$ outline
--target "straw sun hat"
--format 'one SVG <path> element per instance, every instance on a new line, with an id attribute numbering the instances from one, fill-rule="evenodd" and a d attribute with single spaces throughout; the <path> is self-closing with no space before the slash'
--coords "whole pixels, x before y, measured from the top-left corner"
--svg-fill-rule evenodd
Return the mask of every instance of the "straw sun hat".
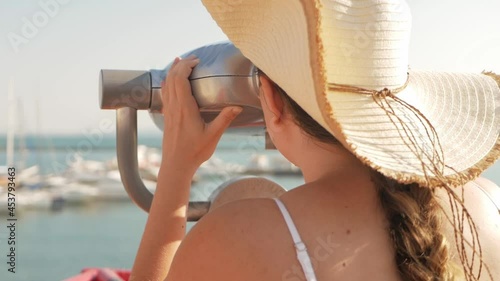
<path id="1" fill-rule="evenodd" d="M 459 185 L 471 180 L 496 161 L 500 154 L 499 128 L 500 120 L 500 80 L 494 74 L 448 73 L 409 70 L 408 59 L 411 19 L 409 8 L 402 0 L 203 0 L 204 5 L 223 31 L 242 53 L 276 83 L 311 116 L 338 139 L 342 144 L 366 164 L 388 176 L 404 183 L 417 182 L 426 186 Z"/>

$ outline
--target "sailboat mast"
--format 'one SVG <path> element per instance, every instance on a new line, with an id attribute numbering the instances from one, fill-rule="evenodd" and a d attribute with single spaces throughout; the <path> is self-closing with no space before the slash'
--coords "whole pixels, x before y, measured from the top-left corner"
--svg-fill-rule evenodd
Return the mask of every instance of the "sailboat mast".
<path id="1" fill-rule="evenodd" d="M 14 151 L 16 123 L 15 121 L 16 115 L 15 117 L 16 111 L 16 106 L 14 94 L 14 85 L 13 78 L 9 79 L 8 94 L 8 116 L 7 120 L 8 124 L 7 131 L 6 162 L 7 167 L 14 167 Z"/>
<path id="2" fill-rule="evenodd" d="M 16 105 L 17 104 L 16 110 L 18 114 L 17 123 L 17 136 L 18 140 L 17 142 L 18 146 L 17 149 L 18 153 L 17 153 L 19 158 L 18 159 L 17 168 L 22 171 L 26 168 L 25 165 L 27 161 L 27 160 L 26 137 L 24 129 L 24 106 L 21 99 L 19 98 L 18 97 Z"/>

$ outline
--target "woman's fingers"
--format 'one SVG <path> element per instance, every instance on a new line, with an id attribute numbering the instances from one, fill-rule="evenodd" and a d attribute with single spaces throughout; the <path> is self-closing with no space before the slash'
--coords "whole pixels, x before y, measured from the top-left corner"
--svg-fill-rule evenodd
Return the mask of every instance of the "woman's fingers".
<path id="1" fill-rule="evenodd" d="M 170 70 L 175 67 L 175 65 L 182 59 L 180 57 L 176 57 L 174 60 L 174 61 L 171 66 L 170 69 Z"/>
<path id="2" fill-rule="evenodd" d="M 176 57 L 169 70 L 167 77 L 173 75 L 180 75 L 185 77 L 186 78 L 190 75 L 191 71 L 191 70 L 199 61 L 199 60 L 196 56 L 192 55 L 191 55 L 186 58 L 183 59 L 179 57 Z"/>
<path id="3" fill-rule="evenodd" d="M 171 93 L 173 93 L 174 87 L 169 81 L 169 77 L 171 74 L 172 70 L 177 64 L 181 59 L 180 57 L 176 57 L 172 63 L 168 72 L 165 78 L 162 82 L 161 89 L 162 87 L 162 93 L 163 109 L 163 113 L 166 117 L 167 112 L 166 109 L 170 107 L 171 101 L 170 96 L 171 98 Z"/>
<path id="4" fill-rule="evenodd" d="M 189 112 L 198 111 L 198 107 L 196 102 L 192 94 L 190 83 L 188 79 L 191 73 L 193 68 L 199 63 L 199 59 L 194 56 L 190 56 L 185 59 L 180 59 L 173 64 L 167 76 L 168 91 L 169 99 L 173 102 L 170 102 L 169 106 L 173 106 L 172 110 L 181 111 L 185 111 Z"/>
<path id="5" fill-rule="evenodd" d="M 174 83 L 175 83 L 177 101 L 181 107 L 180 109 L 187 112 L 193 113 L 193 116 L 198 115 L 193 112 L 198 112 L 198 106 L 192 94 L 192 90 L 190 81 L 186 78 L 191 74 L 193 68 L 199 63 L 199 59 L 193 59 L 188 61 L 180 67 L 180 74 Z"/>
<path id="6" fill-rule="evenodd" d="M 180 57 L 176 57 L 170 68 L 166 78 L 166 82 L 168 91 L 166 92 L 168 104 L 167 103 L 167 108 L 170 108 L 168 115 L 172 115 L 173 111 L 178 110 L 179 104 L 178 84 L 189 83 L 187 79 L 189 77 L 192 68 L 186 67 L 186 64 L 191 65 L 193 58 L 187 59 L 181 59 Z"/>

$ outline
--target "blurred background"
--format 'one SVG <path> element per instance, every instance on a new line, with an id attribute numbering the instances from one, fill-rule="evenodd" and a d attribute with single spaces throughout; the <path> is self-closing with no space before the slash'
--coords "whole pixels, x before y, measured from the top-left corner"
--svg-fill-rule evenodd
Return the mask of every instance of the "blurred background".
<path id="1" fill-rule="evenodd" d="M 178 55 L 203 45 L 227 39 L 198 0 L 173 1 L 89 0 L 0 0 L 0 150 L 0 166 L 8 165 L 7 149 L 11 148 L 20 188 L 17 193 L 17 261 L 15 274 L 7 272 L 7 234 L 6 194 L 1 192 L 0 229 L 0 280 L 63 280 L 78 273 L 85 267 L 131 268 L 147 215 L 129 201 L 122 187 L 116 165 L 115 138 L 115 111 L 100 110 L 98 103 L 98 77 L 100 69 L 125 69 L 138 70 L 161 69 Z M 409 65 L 413 69 L 478 72 L 485 70 L 500 72 L 500 19 L 497 14 L 500 9 L 500 2 L 495 0 L 466 1 L 462 0 L 408 0 L 413 16 L 413 26 Z M 288 189 L 304 183 L 300 173 L 275 151 L 264 151 L 264 138 L 244 136 L 226 135 L 220 143 L 213 159 L 200 168 L 193 183 L 192 200 L 204 200 L 219 185 L 234 175 L 249 172 L 258 173 L 276 181 Z M 139 113 L 139 160 L 146 185 L 153 191 L 161 154 L 161 134 L 145 111 Z M 485 172 L 484 176 L 500 185 L 500 163 Z M 8 131 L 15 135 L 13 141 L 8 141 Z"/>

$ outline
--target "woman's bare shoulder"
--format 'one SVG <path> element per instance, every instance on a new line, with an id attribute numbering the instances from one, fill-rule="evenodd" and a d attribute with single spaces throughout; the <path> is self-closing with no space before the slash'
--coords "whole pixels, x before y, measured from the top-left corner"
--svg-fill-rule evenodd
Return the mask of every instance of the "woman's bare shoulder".
<path id="1" fill-rule="evenodd" d="M 256 227 L 264 227 L 268 224 L 272 224 L 272 219 L 277 216 L 272 216 L 273 213 L 278 214 L 276 204 L 272 198 L 252 198 L 250 199 L 243 199 L 230 202 L 218 207 L 210 212 L 199 221 L 196 227 L 201 230 L 205 228 L 211 228 L 217 226 L 221 229 L 225 229 L 228 231 L 245 231 L 245 233 L 250 233 Z M 194 227 L 193 230 L 197 230 Z"/>
<path id="2" fill-rule="evenodd" d="M 182 242 L 175 256 L 172 267 L 167 280 L 171 281 L 184 280 L 247 280 L 255 280 L 259 275 L 258 269 L 262 269 L 264 265 L 262 257 L 262 249 L 271 249 L 275 240 L 269 236 L 272 232 L 273 220 L 278 214 L 274 201 L 270 199 L 244 199 L 222 205 L 204 216 L 191 230 Z"/>
<path id="3" fill-rule="evenodd" d="M 473 220 L 480 239 L 483 257 L 484 262 L 489 266 L 490 273 L 494 276 L 500 276 L 500 245 L 498 242 L 500 238 L 500 188 L 493 182 L 484 178 L 479 178 L 466 184 L 463 190 L 465 207 L 466 207 Z M 451 244 L 455 242 L 454 237 L 453 226 L 448 220 L 452 218 L 451 209 L 447 196 L 444 190 L 440 190 L 438 194 L 444 210 L 448 217 L 444 221 L 447 236 Z M 465 221 L 464 232 L 464 236 L 466 240 L 471 241 L 472 237 L 469 231 L 469 224 Z M 456 251 L 456 247 L 451 247 L 452 255 L 456 263 L 461 264 L 458 259 L 459 255 Z M 462 194 L 462 189 L 460 187 L 454 191 L 458 194 Z M 487 274 L 482 275 L 489 281 Z M 466 251 L 470 254 L 470 249 L 466 247 Z"/>
<path id="4" fill-rule="evenodd" d="M 499 212 L 500 204 L 500 188 L 493 182 L 485 178 L 478 178 L 464 185 L 463 189 L 463 193 L 465 205 L 473 215 L 476 215 L 484 218 L 485 215 L 490 216 L 494 216 L 496 220 L 500 214 Z M 446 190 L 438 190 L 438 197 L 447 202 Z M 458 195 L 462 194 L 462 188 L 455 188 L 454 191 Z M 448 204 L 444 202 L 446 206 Z"/>
<path id="5" fill-rule="evenodd" d="M 486 197 L 492 201 L 496 206 L 500 208 L 500 187 L 490 180 L 482 177 L 480 177 L 469 183 L 465 186 L 471 188 L 478 188 L 483 192 Z"/>

